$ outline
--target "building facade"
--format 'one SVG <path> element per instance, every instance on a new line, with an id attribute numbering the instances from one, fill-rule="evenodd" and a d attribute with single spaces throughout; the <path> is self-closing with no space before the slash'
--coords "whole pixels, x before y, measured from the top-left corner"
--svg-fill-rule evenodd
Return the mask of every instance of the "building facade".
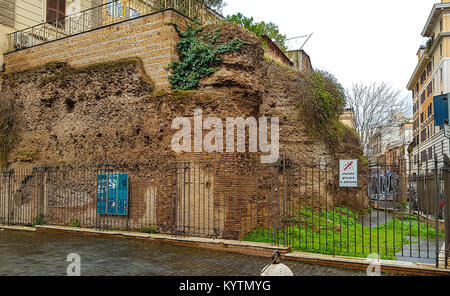
<path id="1" fill-rule="evenodd" d="M 0 52 L 2 69 L 6 73 L 21 71 L 55 62 L 63 62 L 76 67 L 133 58 L 141 59 L 142 70 L 154 83 L 156 88 L 165 89 L 170 87 L 168 77 L 170 73 L 166 66 L 178 58 L 176 43 L 180 40 L 175 28 L 166 24 L 173 23 L 180 24 L 181 29 L 194 18 L 203 25 L 221 22 L 225 18 L 209 8 L 202 0 L 165 1 L 161 0 L 40 0 L 26 9 L 36 13 L 29 14 L 28 24 L 21 18 L 25 13 L 18 9 L 31 1 L 13 0 L 6 0 L 8 15 L 0 11 L 0 23 L 6 24 L 0 32 L 0 44 L 3 44 Z"/>
<path id="2" fill-rule="evenodd" d="M 354 109 L 352 108 L 346 108 L 343 113 L 340 117 L 340 121 L 346 126 L 352 129 L 357 129 L 357 125 L 356 123 Z"/>
<path id="3" fill-rule="evenodd" d="M 303 50 L 290 50 L 292 51 L 287 51 L 286 54 L 291 61 L 293 62 L 294 66 L 293 66 L 297 71 L 304 72 L 308 72 L 313 71 L 311 60 L 308 54 Z"/>
<path id="4" fill-rule="evenodd" d="M 75 14 L 93 7 L 102 4 L 102 0 L 35 0 L 31 1 L 23 0 L 2 0 L 0 3 L 0 65 L 3 65 L 3 53 L 7 52 L 11 46 L 7 37 L 8 34 L 38 25 L 46 22 L 50 23 L 55 22 L 56 19 L 63 18 L 68 15 Z"/>
<path id="5" fill-rule="evenodd" d="M 388 160 L 391 161 L 398 160 L 398 157 L 402 157 L 403 161 L 407 156 L 407 149 L 412 140 L 412 126 L 411 119 L 406 118 L 401 114 L 393 114 L 389 120 L 383 126 L 376 127 L 368 147 L 367 155 L 370 163 L 386 163 L 388 158 L 392 158 Z"/>
<path id="6" fill-rule="evenodd" d="M 412 91 L 413 103 L 413 141 L 411 147 L 412 158 L 413 163 L 412 170 L 428 167 L 433 167 L 435 157 L 437 157 L 439 164 L 442 165 L 443 155 L 449 153 L 449 140 L 444 137 L 443 126 L 435 126 L 434 121 L 433 97 L 438 95 L 445 94 L 450 92 L 450 0 L 442 0 L 442 2 L 434 5 L 423 29 L 422 36 L 429 38 L 425 45 L 421 45 L 417 53 L 418 59 L 418 63 L 407 85 L 408 90 Z"/>

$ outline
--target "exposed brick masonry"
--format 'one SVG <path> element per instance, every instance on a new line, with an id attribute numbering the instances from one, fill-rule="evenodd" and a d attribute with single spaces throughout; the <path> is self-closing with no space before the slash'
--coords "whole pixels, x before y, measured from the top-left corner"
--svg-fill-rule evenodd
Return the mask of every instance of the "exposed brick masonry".
<path id="1" fill-rule="evenodd" d="M 42 45 L 6 54 L 5 53 L 6 72 L 15 72 L 57 61 L 66 62 L 73 66 L 82 66 L 101 62 L 112 61 L 123 58 L 139 57 L 142 61 L 146 72 L 155 83 L 156 88 L 168 88 L 169 84 L 167 67 L 173 60 L 178 58 L 176 47 L 178 35 L 172 26 L 166 24 L 172 22 L 182 24 L 189 22 L 187 18 L 173 10 L 167 10 L 98 29 L 92 31 L 58 40 Z"/>

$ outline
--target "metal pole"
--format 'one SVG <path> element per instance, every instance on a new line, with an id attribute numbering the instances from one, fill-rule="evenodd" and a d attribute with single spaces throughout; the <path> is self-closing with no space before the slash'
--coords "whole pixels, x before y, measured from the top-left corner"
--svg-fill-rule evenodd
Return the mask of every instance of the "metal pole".
<path id="1" fill-rule="evenodd" d="M 439 205 L 439 191 L 438 184 L 439 186 L 438 177 L 438 168 L 437 164 L 438 164 L 437 158 L 437 154 L 435 152 L 435 162 L 434 160 L 435 168 L 435 192 L 436 196 L 435 201 L 435 238 L 436 258 L 436 268 L 440 267 L 439 266 L 439 223 L 438 219 Z"/>

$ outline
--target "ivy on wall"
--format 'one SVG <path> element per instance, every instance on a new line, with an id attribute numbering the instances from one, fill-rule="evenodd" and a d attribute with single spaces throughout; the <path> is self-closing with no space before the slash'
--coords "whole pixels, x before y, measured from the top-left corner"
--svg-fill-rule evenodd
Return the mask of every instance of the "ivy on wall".
<path id="1" fill-rule="evenodd" d="M 340 115 L 343 113 L 345 105 L 345 97 L 343 88 L 332 75 L 326 72 L 318 71 L 305 74 L 309 89 L 307 95 L 298 102 L 297 107 L 301 115 L 310 134 L 317 136 L 321 136 L 327 144 L 331 145 L 336 144 L 343 131 L 343 125 L 340 121 Z"/>
<path id="2" fill-rule="evenodd" d="M 219 55 L 240 50 L 244 42 L 237 38 L 225 44 L 219 44 L 218 39 L 220 35 L 218 29 L 213 33 L 209 32 L 198 34 L 203 29 L 193 23 L 189 24 L 184 32 L 179 29 L 177 24 L 173 23 L 167 25 L 173 25 L 181 40 L 177 44 L 179 56 L 179 61 L 174 61 L 168 67 L 172 73 L 169 77 L 172 89 L 183 90 L 192 90 L 197 88 L 201 78 L 205 77 L 212 74 L 218 70 L 218 66 L 222 59 Z"/>

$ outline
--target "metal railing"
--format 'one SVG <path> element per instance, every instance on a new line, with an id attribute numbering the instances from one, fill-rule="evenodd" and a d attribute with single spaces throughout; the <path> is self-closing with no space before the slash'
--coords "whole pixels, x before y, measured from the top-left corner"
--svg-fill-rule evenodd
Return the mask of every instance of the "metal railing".
<path id="1" fill-rule="evenodd" d="M 188 159 L 162 164 L 157 168 L 135 165 L 44 166 L 29 170 L 13 170 L 0 172 L 0 224 L 25 225 L 40 224 L 169 234 L 179 236 L 194 236 L 262 242 L 292 247 L 297 250 L 326 254 L 363 257 L 375 252 L 386 259 L 401 258 L 445 265 L 439 258 L 448 257 L 449 245 L 449 192 L 450 176 L 445 170 L 443 178 L 439 177 L 440 170 L 431 169 L 412 175 L 403 163 L 390 167 L 382 164 L 359 171 L 359 188 L 339 188 L 339 170 L 335 162 L 314 164 L 294 163 L 284 158 L 274 165 L 261 164 L 252 160 L 212 160 Z M 440 191 L 445 195 L 445 203 L 436 203 L 441 198 Z M 390 180 L 385 177 L 395 175 Z"/>
<path id="2" fill-rule="evenodd" d="M 121 22 L 167 9 L 174 9 L 184 15 L 201 24 L 211 24 L 224 20 L 223 16 L 206 6 L 204 3 L 197 0 L 115 0 L 115 1 L 107 3 L 67 16 L 36 25 L 22 30 L 7 34 L 8 44 L 8 52 L 11 52 L 56 40 Z"/>

